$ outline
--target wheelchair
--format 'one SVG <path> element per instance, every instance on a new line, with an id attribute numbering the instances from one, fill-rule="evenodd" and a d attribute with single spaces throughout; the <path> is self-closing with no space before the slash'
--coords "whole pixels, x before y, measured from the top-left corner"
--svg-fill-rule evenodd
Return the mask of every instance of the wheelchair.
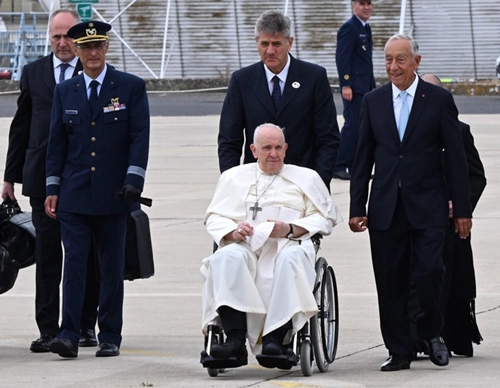
<path id="1" fill-rule="evenodd" d="M 315 364 L 320 372 L 326 372 L 330 364 L 334 362 L 337 350 L 339 329 L 339 312 L 337 287 L 335 274 L 333 268 L 329 266 L 325 258 L 319 257 L 316 261 L 315 267 L 316 277 L 313 289 L 313 293 L 318 306 L 318 313 L 309 320 L 294 336 L 289 345 L 286 345 L 286 355 L 272 356 L 260 354 L 255 357 L 261 366 L 288 370 L 295 366 L 299 365 L 303 376 L 312 376 Z M 217 359 L 210 356 L 210 350 L 212 345 L 225 343 L 225 334 L 217 321 L 208 326 L 208 333 L 205 337 L 204 344 L 204 349 L 201 353 L 201 363 L 211 377 L 216 377 L 227 368 L 233 368 L 243 366 L 237 358 L 233 357 L 226 359 Z M 321 236 L 317 235 L 312 238 L 317 253 L 319 249 Z"/>

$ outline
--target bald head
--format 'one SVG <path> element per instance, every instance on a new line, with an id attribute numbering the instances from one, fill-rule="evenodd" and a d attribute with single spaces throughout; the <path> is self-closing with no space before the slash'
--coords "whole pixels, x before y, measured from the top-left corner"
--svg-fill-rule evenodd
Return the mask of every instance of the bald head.
<path id="1" fill-rule="evenodd" d="M 425 74 L 420 76 L 420 78 L 426 82 L 430 83 L 434 85 L 442 87 L 443 86 L 441 80 L 436 75 L 432 74 Z"/>

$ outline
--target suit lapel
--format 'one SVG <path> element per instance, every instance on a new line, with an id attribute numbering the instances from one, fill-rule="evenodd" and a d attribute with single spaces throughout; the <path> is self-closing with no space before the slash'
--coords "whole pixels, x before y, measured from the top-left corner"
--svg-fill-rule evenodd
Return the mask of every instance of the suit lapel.
<path id="1" fill-rule="evenodd" d="M 276 112 L 274 106 L 269 90 L 265 71 L 264 66 L 261 62 L 256 68 L 255 74 L 253 78 L 252 87 L 258 99 L 267 110 L 274 116 L 276 116 Z"/>
<path id="2" fill-rule="evenodd" d="M 84 78 L 82 73 L 70 79 L 73 83 L 72 87 L 74 94 L 74 99 L 79 109 L 83 113 L 84 111 L 87 116 L 90 116 L 90 108 L 89 108 L 87 92 Z"/>
<path id="3" fill-rule="evenodd" d="M 73 71 L 72 77 L 74 77 L 82 72 L 83 72 L 83 67 L 81 61 L 78 59 L 77 63 L 75 67 L 74 72 Z"/>
<path id="4" fill-rule="evenodd" d="M 424 83 L 419 80 L 416 90 L 412 106 L 407 125 L 403 139 L 403 142 L 408 138 L 413 131 L 420 117 L 424 111 L 428 100 L 425 93 L 427 89 L 427 87 Z"/>
<path id="5" fill-rule="evenodd" d="M 399 135 L 398 131 L 395 117 L 394 112 L 394 108 L 392 92 L 392 85 L 393 84 L 389 83 L 381 87 L 381 90 L 383 90 L 381 105 L 382 109 L 387 109 L 393 113 L 384 116 L 387 117 L 387 121 L 386 125 L 389 130 L 390 134 L 399 145 L 400 143 Z"/>
<path id="6" fill-rule="evenodd" d="M 50 92 L 50 95 L 53 96 L 54 91 L 56 83 L 55 80 L 54 76 L 53 59 L 53 54 L 52 54 L 48 56 L 47 56 L 43 66 L 42 74 L 43 84 L 47 87 Z"/>
<path id="7" fill-rule="evenodd" d="M 290 54 L 290 59 L 291 61 L 284 89 L 280 106 L 278 112 L 278 116 L 288 104 L 295 96 L 299 91 L 300 87 L 301 73 L 299 66 L 296 60 Z M 293 87 L 294 83 L 296 86 L 298 83 L 298 87 Z"/>

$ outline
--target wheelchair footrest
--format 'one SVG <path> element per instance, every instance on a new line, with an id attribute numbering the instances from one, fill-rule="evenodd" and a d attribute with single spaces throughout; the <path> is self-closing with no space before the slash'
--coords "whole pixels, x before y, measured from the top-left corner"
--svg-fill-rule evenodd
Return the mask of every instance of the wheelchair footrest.
<path id="1" fill-rule="evenodd" d="M 289 348 L 286 355 L 278 355 L 280 356 L 272 355 L 267 355 L 261 354 L 256 356 L 258 363 L 262 366 L 268 368 L 276 368 L 284 370 L 288 370 L 297 365 L 298 361 L 297 355 Z"/>
<path id="2" fill-rule="evenodd" d="M 208 355 L 206 351 L 202 351 L 201 354 L 200 363 L 202 363 L 203 367 L 208 368 L 218 369 L 233 368 L 240 367 L 248 364 L 248 358 L 242 358 L 232 357 L 221 359 L 223 358 L 215 358 L 209 355 Z"/>

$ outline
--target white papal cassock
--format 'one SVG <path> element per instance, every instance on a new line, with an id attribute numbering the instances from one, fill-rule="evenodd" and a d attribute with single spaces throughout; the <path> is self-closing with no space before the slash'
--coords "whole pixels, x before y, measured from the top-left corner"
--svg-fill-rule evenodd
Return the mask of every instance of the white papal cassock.
<path id="1" fill-rule="evenodd" d="M 265 175 L 255 163 L 235 167 L 222 173 L 205 216 L 206 229 L 220 248 L 202 262 L 201 272 L 205 280 L 202 297 L 203 310 L 202 328 L 205 335 L 208 325 L 218 318 L 217 309 L 221 306 L 228 306 L 247 313 L 247 336 L 254 355 L 260 352 L 260 338 L 292 320 L 293 330 L 289 332 L 285 342 L 307 322 L 318 310 L 312 291 L 315 278 L 315 251 L 310 237 L 316 234 L 329 235 L 335 225 L 341 222 L 342 218 L 321 178 L 314 170 L 286 164 L 278 175 Z M 274 225 L 268 220 L 279 220 L 305 228 L 309 232 L 295 240 L 268 237 Z M 222 238 L 237 228 L 237 224 L 245 220 L 254 227 L 254 234 L 245 242 L 229 243 Z M 259 209 L 254 221 L 252 208 L 258 200 Z"/>

